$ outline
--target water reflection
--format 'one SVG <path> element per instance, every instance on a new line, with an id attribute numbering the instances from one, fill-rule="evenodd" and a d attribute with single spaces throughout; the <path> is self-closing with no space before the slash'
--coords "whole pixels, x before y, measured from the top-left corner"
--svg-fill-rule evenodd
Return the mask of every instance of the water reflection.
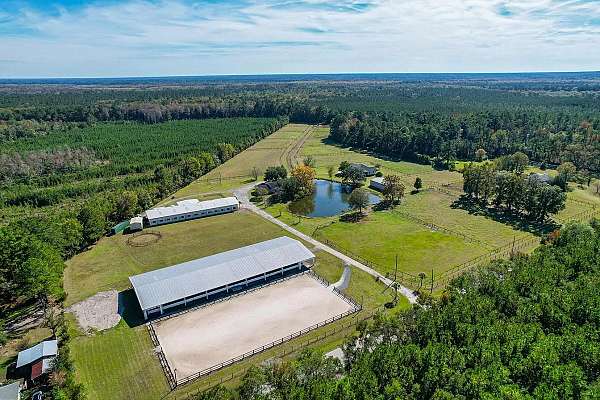
<path id="1" fill-rule="evenodd" d="M 296 214 L 312 217 L 325 217 L 337 215 L 342 213 L 349 209 L 348 201 L 352 188 L 349 186 L 334 182 L 323 180 L 315 180 L 315 189 L 312 195 L 291 203 L 289 206 L 290 211 Z M 375 204 L 379 202 L 380 198 L 373 194 L 369 193 L 369 198 L 370 204 Z"/>

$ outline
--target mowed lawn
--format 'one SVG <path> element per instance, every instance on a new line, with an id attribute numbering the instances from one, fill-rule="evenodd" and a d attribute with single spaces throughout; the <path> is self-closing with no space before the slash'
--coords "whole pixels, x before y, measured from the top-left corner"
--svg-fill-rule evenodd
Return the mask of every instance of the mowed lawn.
<path id="1" fill-rule="evenodd" d="M 482 215 L 474 215 L 465 210 L 451 206 L 460 197 L 454 194 L 450 195 L 436 190 L 431 190 L 413 194 L 407 193 L 397 210 L 416 217 L 422 220 L 464 235 L 489 247 L 490 250 L 504 246 L 516 239 L 523 237 L 534 237 L 531 233 L 518 230 L 509 225 L 501 223 Z"/>
<path id="2" fill-rule="evenodd" d="M 68 295 L 66 302 L 67 306 L 87 298 L 98 292 L 111 289 L 122 290 L 127 289 L 130 285 L 127 277 L 137 274 L 244 246 L 284 235 L 291 236 L 286 231 L 254 214 L 242 210 L 234 213 L 172 224 L 150 229 L 161 234 L 161 239 L 145 247 L 134 247 L 127 243 L 130 235 L 117 235 L 101 239 L 93 248 L 78 255 L 68 261 L 64 279 L 64 285 Z"/>
<path id="3" fill-rule="evenodd" d="M 79 336 L 74 338 L 70 345 L 71 354 L 75 363 L 77 379 L 84 384 L 89 400 L 120 399 L 159 399 L 167 393 L 169 389 L 166 379 L 154 351 L 153 346 L 145 324 L 132 329 L 122 321 L 116 328 L 89 336 Z"/>
<path id="4" fill-rule="evenodd" d="M 383 273 L 395 271 L 395 257 L 398 256 L 398 270 L 415 275 L 423 272 L 430 276 L 432 268 L 436 275 L 455 266 L 489 251 L 483 246 L 474 242 L 468 242 L 461 238 L 437 231 L 433 231 L 404 217 L 400 213 L 384 211 L 372 213 L 364 221 L 356 223 L 337 222 L 319 230 L 319 238 L 327 239 L 344 248 L 348 249 L 375 264 L 375 268 Z"/>
<path id="5" fill-rule="evenodd" d="M 349 255 L 355 254 L 375 264 L 373 267 L 383 273 L 394 271 L 396 254 L 398 254 L 399 270 L 415 275 L 423 271 L 430 277 L 432 268 L 436 274 L 490 251 L 489 247 L 477 242 L 468 241 L 457 235 L 446 234 L 440 231 L 434 231 L 396 211 L 384 211 L 370 212 L 368 217 L 357 223 L 341 222 L 338 216 L 325 218 L 299 218 L 288 211 L 286 204 L 278 204 L 266 208 L 265 210 L 282 221 L 307 234 L 323 242 L 327 241 Z M 398 209 L 403 211 L 402 204 Z M 489 224 L 496 224 L 492 220 Z"/>

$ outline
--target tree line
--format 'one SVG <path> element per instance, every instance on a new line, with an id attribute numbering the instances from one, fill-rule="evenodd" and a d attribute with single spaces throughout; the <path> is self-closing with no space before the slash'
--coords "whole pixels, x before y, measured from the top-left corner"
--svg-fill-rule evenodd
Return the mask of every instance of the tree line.
<path id="1" fill-rule="evenodd" d="M 576 113 L 554 113 L 547 110 L 530 110 L 526 113 L 521 111 L 503 110 L 498 112 L 486 111 L 446 114 L 423 111 L 415 112 L 375 113 L 354 112 L 338 114 L 332 119 L 330 138 L 340 144 L 374 152 L 378 154 L 448 168 L 454 160 L 475 160 L 480 157 L 480 148 L 490 158 L 521 152 L 534 161 L 549 164 L 559 164 L 566 161 L 572 162 L 577 168 L 593 171 L 600 171 L 600 121 L 591 116 L 589 120 Z"/>

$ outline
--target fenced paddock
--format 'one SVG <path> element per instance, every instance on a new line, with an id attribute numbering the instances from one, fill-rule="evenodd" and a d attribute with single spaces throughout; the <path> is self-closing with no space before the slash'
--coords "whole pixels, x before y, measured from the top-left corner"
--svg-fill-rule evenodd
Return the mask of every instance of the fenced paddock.
<path id="1" fill-rule="evenodd" d="M 172 387 L 183 384 L 229 365 L 348 315 L 358 310 L 361 307 L 338 292 L 327 287 L 326 283 L 310 274 L 303 274 L 296 277 L 223 301 L 176 316 L 151 323 L 150 329 L 161 349 L 161 361 Z"/>

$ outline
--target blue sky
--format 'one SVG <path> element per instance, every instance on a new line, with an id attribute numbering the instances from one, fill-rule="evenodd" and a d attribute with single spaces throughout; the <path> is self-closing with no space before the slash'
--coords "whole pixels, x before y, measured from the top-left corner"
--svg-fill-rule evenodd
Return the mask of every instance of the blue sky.
<path id="1" fill-rule="evenodd" d="M 369 72 L 445 72 L 556 71 L 600 70 L 600 0 L 594 0 L 219 0 L 1 0 L 0 5 L 0 77 L 72 77 L 287 73 Z"/>

